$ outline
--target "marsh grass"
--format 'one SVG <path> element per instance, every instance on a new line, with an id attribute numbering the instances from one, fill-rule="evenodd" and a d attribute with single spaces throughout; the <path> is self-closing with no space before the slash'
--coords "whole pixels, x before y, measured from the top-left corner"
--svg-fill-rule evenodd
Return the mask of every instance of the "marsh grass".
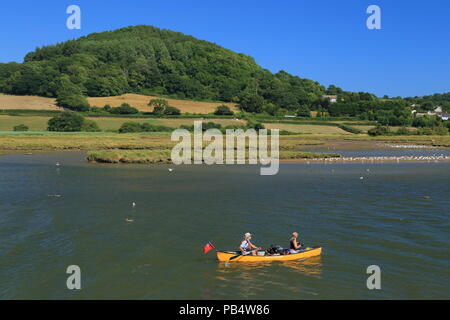
<path id="1" fill-rule="evenodd" d="M 167 149 L 168 150 L 110 150 L 92 151 L 88 153 L 87 159 L 89 162 L 106 163 L 127 163 L 150 164 L 171 164 L 171 150 Z M 288 152 L 283 151 L 279 153 L 279 159 L 282 160 L 309 159 L 340 157 L 340 154 L 328 153 L 299 152 L 290 151 Z M 248 154 L 246 151 L 245 160 L 248 160 Z M 235 153 L 235 160 L 237 159 L 237 155 Z"/>
<path id="2" fill-rule="evenodd" d="M 93 151 L 88 153 L 87 159 L 89 162 L 106 163 L 135 163 L 156 164 L 158 163 L 163 164 L 167 164 L 171 163 L 170 156 L 172 151 L 168 149 L 166 150 L 109 150 Z"/>
<path id="3" fill-rule="evenodd" d="M 159 133 L 139 133 L 123 134 L 103 132 L 97 133 L 68 133 L 46 132 L 9 132 L 0 132 L 0 153 L 9 153 L 17 151 L 88 151 L 88 160 L 93 162 L 114 163 L 170 163 L 171 150 L 179 142 L 171 141 L 170 133 L 163 134 Z M 373 142 L 411 144 L 450 147 L 450 136 L 403 136 L 371 137 L 359 135 L 344 136 L 340 135 L 298 135 L 294 136 L 280 136 L 280 160 L 295 160 L 319 158 L 340 157 L 335 153 L 322 153 L 302 152 L 302 148 L 310 146 L 321 145 L 331 146 L 337 142 L 352 141 L 363 146 L 373 146 Z M 203 142 L 204 148 L 210 142 Z"/>

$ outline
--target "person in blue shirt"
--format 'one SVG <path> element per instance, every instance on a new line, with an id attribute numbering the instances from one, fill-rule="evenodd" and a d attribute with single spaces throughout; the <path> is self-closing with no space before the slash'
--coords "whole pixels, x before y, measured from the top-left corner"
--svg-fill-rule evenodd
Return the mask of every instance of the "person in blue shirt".
<path id="1" fill-rule="evenodd" d="M 252 236 L 250 233 L 246 233 L 244 236 L 244 237 L 239 248 L 242 254 L 245 255 L 251 254 L 253 255 L 257 255 L 257 251 L 262 248 L 260 248 L 252 244 L 251 241 Z"/>

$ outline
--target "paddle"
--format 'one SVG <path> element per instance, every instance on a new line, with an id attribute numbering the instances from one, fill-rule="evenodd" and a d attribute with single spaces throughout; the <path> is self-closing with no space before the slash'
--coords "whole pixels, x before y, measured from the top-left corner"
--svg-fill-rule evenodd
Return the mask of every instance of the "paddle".
<path id="1" fill-rule="evenodd" d="M 230 258 L 229 261 L 233 260 L 242 255 L 242 253 L 240 253 Z"/>
<path id="2" fill-rule="evenodd" d="M 230 261 L 236 259 L 238 257 L 243 255 L 241 252 L 240 253 L 232 257 L 227 261 Z M 260 249 L 255 249 L 258 250 Z"/>

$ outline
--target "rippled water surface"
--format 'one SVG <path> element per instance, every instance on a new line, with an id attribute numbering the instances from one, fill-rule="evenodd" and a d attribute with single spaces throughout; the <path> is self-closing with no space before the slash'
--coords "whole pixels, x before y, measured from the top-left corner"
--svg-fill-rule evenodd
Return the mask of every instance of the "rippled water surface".
<path id="1" fill-rule="evenodd" d="M 85 163 L 83 154 L 67 154 L 0 156 L 0 298 L 79 299 L 85 298 L 108 299 L 393 299 L 450 299 L 449 249 L 450 219 L 450 163 L 412 163 L 282 164 L 278 176 L 261 177 L 257 166 L 195 166 L 175 167 L 173 172 L 168 172 L 168 167 L 91 165 Z M 203 256 L 202 247 L 209 240 L 219 249 L 236 249 L 243 233 L 253 232 L 255 244 L 266 247 L 271 244 L 287 245 L 291 231 L 298 231 L 305 245 L 324 247 L 323 256 L 298 262 L 261 264 L 217 263 L 213 252 Z M 79 265 L 82 271 L 82 290 L 70 292 L 66 287 L 66 268 L 70 265 Z M 366 267 L 374 264 L 380 266 L 382 273 L 382 290 L 371 291 L 366 288 Z"/>

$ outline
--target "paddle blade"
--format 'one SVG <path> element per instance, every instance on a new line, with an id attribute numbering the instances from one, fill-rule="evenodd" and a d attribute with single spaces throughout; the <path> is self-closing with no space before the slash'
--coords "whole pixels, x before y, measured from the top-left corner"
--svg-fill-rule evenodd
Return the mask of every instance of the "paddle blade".
<path id="1" fill-rule="evenodd" d="M 233 260 L 241 256 L 241 254 L 238 254 L 234 256 L 229 259 L 229 261 Z"/>
<path id="2" fill-rule="evenodd" d="M 203 248 L 203 250 L 204 254 L 208 253 L 211 250 L 215 248 L 209 241 Z"/>

